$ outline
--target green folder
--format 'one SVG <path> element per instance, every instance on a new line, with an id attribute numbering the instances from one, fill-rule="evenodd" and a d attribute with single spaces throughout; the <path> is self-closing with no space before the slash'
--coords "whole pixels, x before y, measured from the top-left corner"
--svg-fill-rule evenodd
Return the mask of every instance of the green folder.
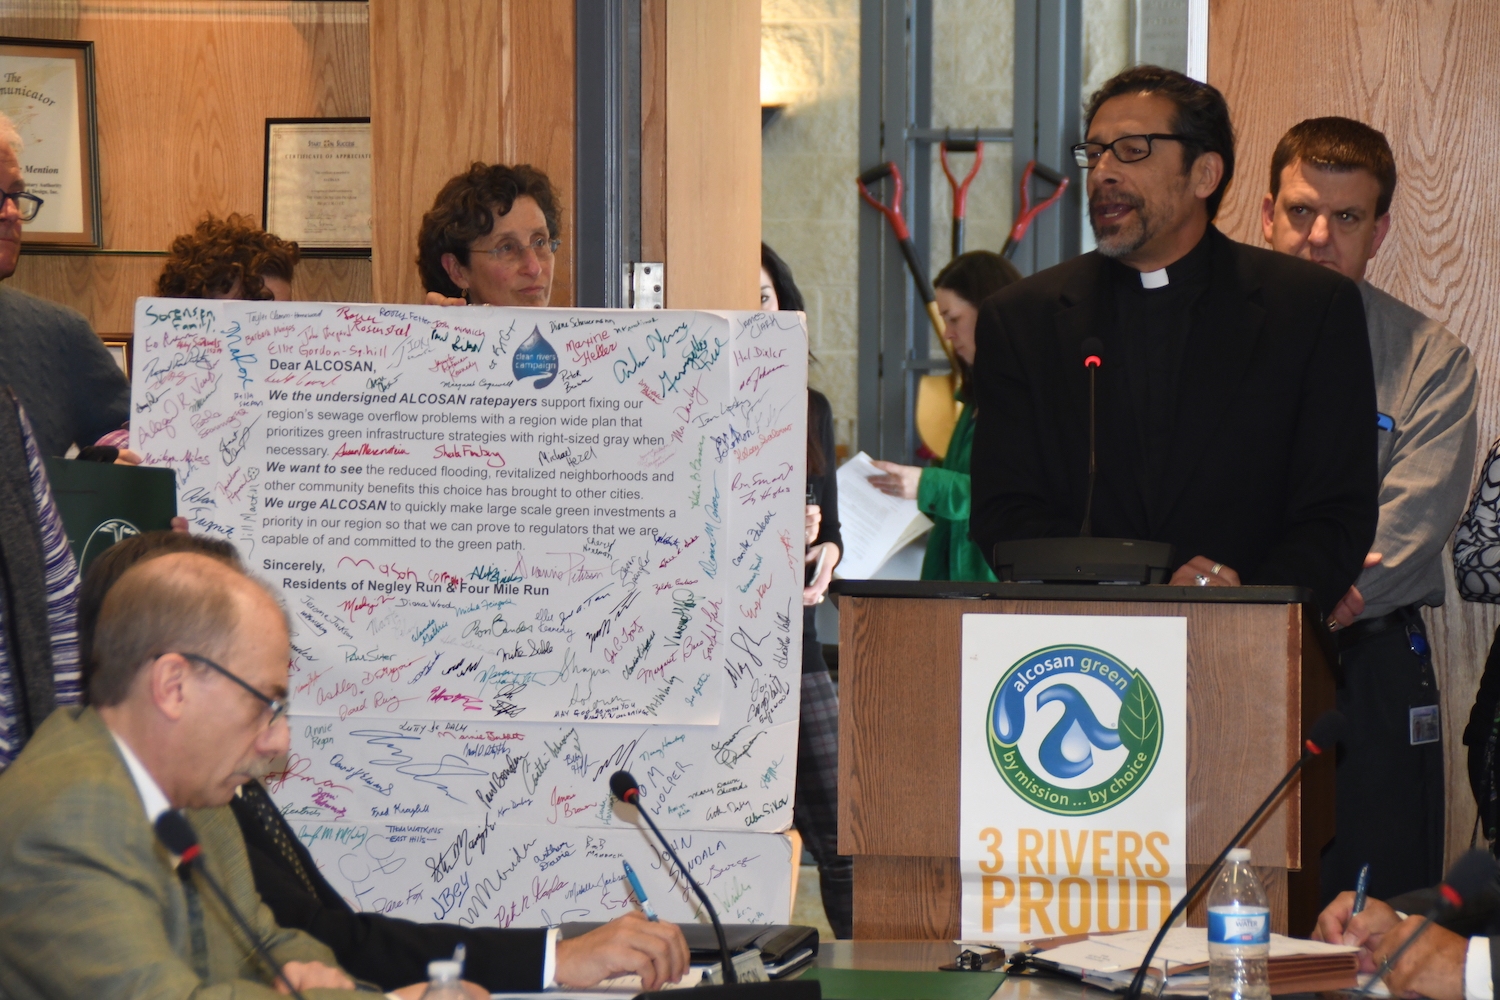
<path id="1" fill-rule="evenodd" d="M 137 467 L 48 457 L 44 462 L 53 494 L 81 574 L 103 550 L 124 538 L 147 531 L 170 528 L 170 521 L 176 514 L 175 474 L 172 469 Z"/>
<path id="2" fill-rule="evenodd" d="M 813 967 L 799 978 L 819 980 L 824 1000 L 989 1000 L 1007 977 L 1004 972 L 899 971 L 865 970 Z"/>

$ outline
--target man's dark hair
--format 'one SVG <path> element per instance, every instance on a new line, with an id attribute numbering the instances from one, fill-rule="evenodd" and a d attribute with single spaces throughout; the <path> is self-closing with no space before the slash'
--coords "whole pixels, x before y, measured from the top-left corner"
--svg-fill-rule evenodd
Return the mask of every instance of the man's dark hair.
<path id="1" fill-rule="evenodd" d="M 784 311 L 805 311 L 804 300 L 793 278 L 791 270 L 784 260 L 771 248 L 763 242 L 761 246 L 761 265 L 769 275 L 778 300 L 778 309 Z"/>
<path id="2" fill-rule="evenodd" d="M 1219 90 L 1176 71 L 1153 65 L 1141 65 L 1125 70 L 1108 81 L 1090 97 L 1085 114 L 1085 133 L 1103 103 L 1115 97 L 1137 93 L 1159 95 L 1172 101 L 1177 109 L 1170 129 L 1173 133 L 1187 137 L 1182 140 L 1184 171 L 1188 171 L 1200 156 L 1209 152 L 1218 153 L 1223 160 L 1224 172 L 1217 188 L 1208 198 L 1206 205 L 1210 222 L 1214 219 L 1234 173 L 1235 159 L 1235 137 L 1227 103 Z"/>
<path id="3" fill-rule="evenodd" d="M 94 653 L 94 635 L 105 596 L 118 579 L 130 568 L 146 560 L 176 552 L 189 552 L 204 555 L 236 568 L 241 568 L 238 552 L 232 543 L 221 539 L 175 531 L 163 530 L 142 533 L 122 540 L 109 548 L 91 563 L 80 588 L 77 615 L 81 684 L 86 702 L 90 700 L 90 685 L 95 672 Z"/>
<path id="4" fill-rule="evenodd" d="M 463 297 L 463 291 L 451 280 L 442 264 L 443 255 L 451 252 L 462 266 L 469 267 L 471 243 L 491 232 L 496 218 L 510 213 L 517 198 L 525 196 L 534 199 L 545 217 L 549 237 L 557 238 L 560 215 L 557 194 L 546 174 L 528 165 L 493 165 L 474 162 L 466 172 L 450 179 L 439 192 L 431 209 L 424 215 L 418 237 L 418 253 L 416 261 L 425 290 L 451 297 Z"/>
<path id="5" fill-rule="evenodd" d="M 1391 148 L 1384 134 L 1368 125 L 1345 117 L 1331 116 L 1305 120 L 1292 127 L 1278 142 L 1271 161 L 1270 192 L 1274 200 L 1278 196 L 1283 172 L 1287 166 L 1300 161 L 1329 171 L 1342 172 L 1364 169 L 1374 176 L 1379 186 L 1376 210 L 1377 218 L 1389 212 L 1397 182 L 1397 173 Z"/>

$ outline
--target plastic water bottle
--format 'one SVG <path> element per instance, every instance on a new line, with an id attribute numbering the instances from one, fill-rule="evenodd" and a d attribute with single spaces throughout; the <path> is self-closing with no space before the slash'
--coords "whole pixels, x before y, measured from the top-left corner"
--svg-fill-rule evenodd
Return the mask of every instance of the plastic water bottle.
<path id="1" fill-rule="evenodd" d="M 435 960 L 428 963 L 429 982 L 421 1000 L 467 1000 L 467 996 L 461 985 L 462 963 L 451 960 Z"/>
<path id="2" fill-rule="evenodd" d="M 1269 1000 L 1268 960 L 1269 956 L 1269 908 L 1266 895 L 1250 864 L 1251 852 L 1243 847 L 1229 850 L 1225 863 L 1208 897 L 1208 947 L 1210 962 L 1210 1000 Z"/>

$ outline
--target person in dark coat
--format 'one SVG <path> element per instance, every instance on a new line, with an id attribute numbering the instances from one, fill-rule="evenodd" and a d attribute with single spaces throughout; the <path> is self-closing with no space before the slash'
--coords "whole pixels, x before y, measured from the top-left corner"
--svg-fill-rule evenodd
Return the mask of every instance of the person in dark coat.
<path id="1" fill-rule="evenodd" d="M 1174 585 L 1290 584 L 1310 588 L 1324 619 L 1358 576 L 1373 539 L 1378 515 L 1376 401 L 1363 304 L 1355 283 L 1325 267 L 1233 242 L 1210 225 L 1234 169 L 1234 139 L 1227 106 L 1218 90 L 1170 70 L 1141 65 L 1118 74 L 1091 98 L 1086 139 L 1074 152 L 1088 172 L 1089 211 L 1099 249 L 1007 287 L 983 304 L 977 326 L 976 389 L 980 402 L 972 466 L 971 536 L 988 556 L 998 541 L 1083 534 L 1089 490 L 1089 381 L 1082 344 L 1097 337 L 1102 364 L 1097 373 L 1097 479 L 1090 512 L 1093 536 L 1168 542 L 1174 547 Z"/>

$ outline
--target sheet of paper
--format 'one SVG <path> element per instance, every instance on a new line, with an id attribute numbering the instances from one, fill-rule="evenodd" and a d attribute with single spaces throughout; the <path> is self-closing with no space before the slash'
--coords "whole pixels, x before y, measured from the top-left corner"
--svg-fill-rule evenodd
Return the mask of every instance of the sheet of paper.
<path id="1" fill-rule="evenodd" d="M 839 514 L 845 552 L 834 574 L 842 579 L 866 579 L 873 575 L 892 553 L 911 523 L 919 519 L 931 524 L 919 511 L 915 501 L 888 496 L 869 484 L 868 477 L 882 474 L 865 452 L 859 452 L 838 468 Z"/>
<path id="2" fill-rule="evenodd" d="M 131 446 L 177 473 L 179 509 L 198 531 L 233 541 L 246 564 L 281 594 L 292 621 L 292 750 L 265 782 L 333 885 L 358 909 L 486 927 L 614 918 L 629 908 L 620 860 L 630 857 L 665 919 L 696 920 L 697 905 L 643 835 L 633 808 L 613 804 L 606 782 L 616 769 L 632 770 L 659 823 L 729 921 L 786 921 L 789 911 L 791 817 L 800 687 L 800 606 L 806 429 L 805 332 L 798 314 L 499 309 L 141 299 L 137 302 Z"/>

